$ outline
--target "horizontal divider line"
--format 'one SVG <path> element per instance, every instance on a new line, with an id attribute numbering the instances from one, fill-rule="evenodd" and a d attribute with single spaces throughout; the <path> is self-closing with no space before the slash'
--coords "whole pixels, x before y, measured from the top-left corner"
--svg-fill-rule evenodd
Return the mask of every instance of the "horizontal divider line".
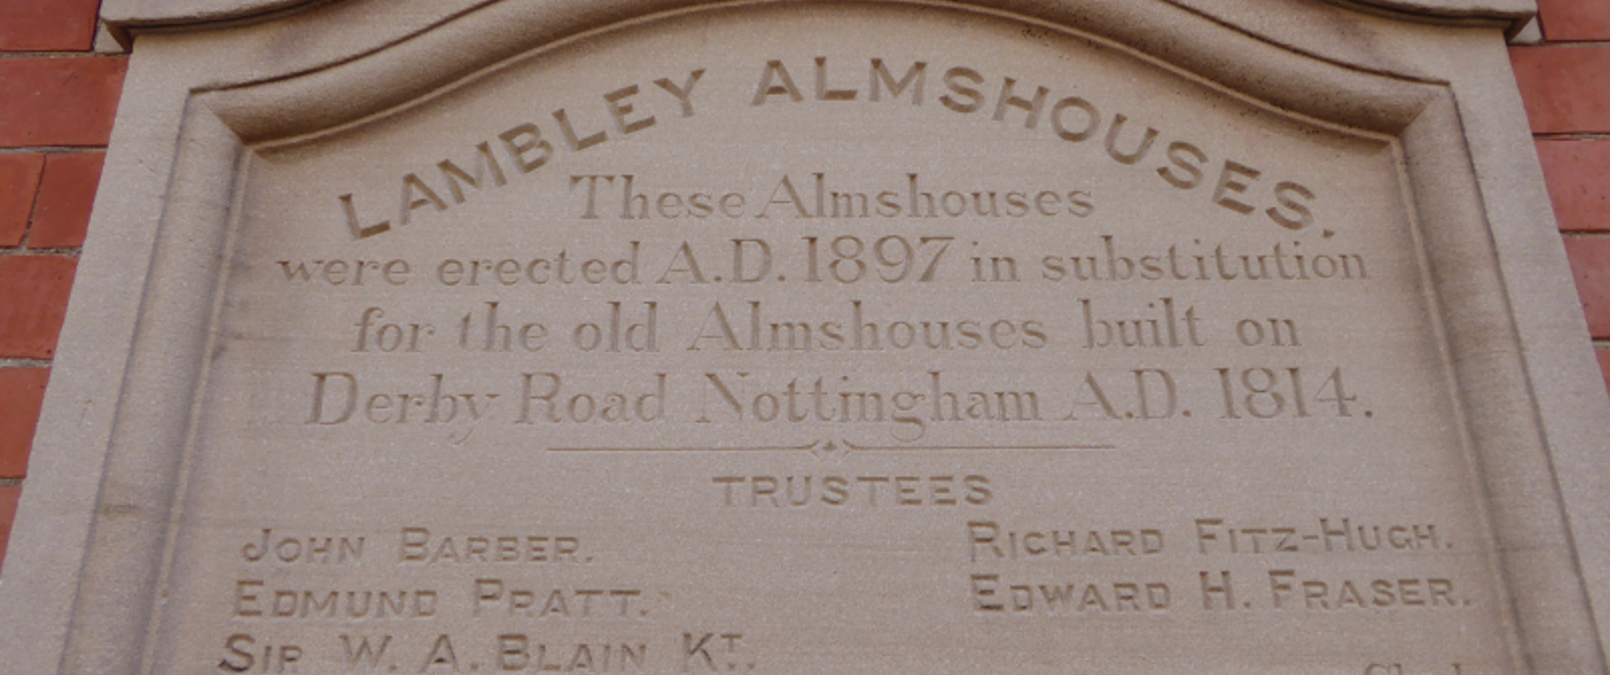
<path id="1" fill-rule="evenodd" d="M 979 445 L 925 446 L 861 446 L 845 443 L 844 449 L 865 452 L 916 451 L 1024 451 L 1047 452 L 1105 452 L 1118 450 L 1117 445 L 1105 444 L 989 446 Z M 817 444 L 802 446 L 772 446 L 738 447 L 699 446 L 685 447 L 549 447 L 548 452 L 582 453 L 586 452 L 605 453 L 652 452 L 758 452 L 813 451 L 819 448 Z"/>

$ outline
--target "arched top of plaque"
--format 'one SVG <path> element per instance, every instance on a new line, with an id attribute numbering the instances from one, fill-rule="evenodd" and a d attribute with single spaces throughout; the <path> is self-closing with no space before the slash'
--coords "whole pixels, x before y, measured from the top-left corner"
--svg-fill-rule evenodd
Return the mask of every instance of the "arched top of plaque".
<path id="1" fill-rule="evenodd" d="M 697 0 L 653 0 L 629 3 L 569 2 L 493 2 L 448 16 L 429 29 L 331 67 L 323 67 L 256 85 L 232 88 L 209 97 L 209 105 L 248 144 L 294 136 L 336 126 L 404 104 L 527 53 L 582 39 L 596 31 L 620 30 L 623 25 L 686 12 L 715 13 L 757 3 L 702 2 Z M 1407 84 L 1422 77 L 1409 66 L 1395 77 L 1376 74 L 1395 65 L 1389 62 L 1336 64 L 1306 56 L 1303 46 L 1284 46 L 1219 21 L 1202 11 L 1166 2 L 1099 2 L 1072 0 L 1050 3 L 1019 0 L 976 0 L 950 3 L 888 2 L 887 6 L 930 7 L 995 16 L 1093 37 L 1272 106 L 1342 126 L 1396 135 L 1414 118 L 1432 93 Z M 791 3 L 802 10 L 809 3 Z"/>
<path id="2" fill-rule="evenodd" d="M 117 32 L 155 28 L 196 27 L 223 22 L 256 21 L 327 4 L 333 0 L 106 0 L 102 5 L 102 16 Z M 1515 31 L 1536 14 L 1536 0 L 1356 0 L 1330 0 L 1336 4 L 1375 8 L 1443 19 L 1479 18 L 1508 22 Z M 452 4 L 468 7 L 487 3 L 487 0 L 452 0 Z M 1195 4 L 1188 0 L 1179 4 Z"/>
<path id="3" fill-rule="evenodd" d="M 694 12 L 719 19 L 719 13 L 771 3 L 702 2 L 695 0 L 653 0 L 627 3 L 571 2 L 502 2 L 486 4 L 452 16 L 426 30 L 343 62 L 251 85 L 226 88 L 207 97 L 208 104 L 247 145 L 329 129 L 406 104 L 479 73 L 502 68 L 528 54 L 584 40 L 596 32 L 622 30 L 634 24 Z M 1050 3 L 1021 0 L 998 0 L 945 3 L 893 2 L 860 4 L 898 9 L 927 8 L 976 14 L 1087 36 L 1274 107 L 1345 127 L 1397 135 L 1418 115 L 1434 92 L 1412 84 L 1421 77 L 1412 67 L 1392 76 L 1378 72 L 1390 63 L 1340 64 L 1310 57 L 1302 46 L 1284 46 L 1220 22 L 1197 10 L 1165 2 L 1116 2 L 1072 0 Z M 790 6 L 801 12 L 833 3 L 795 3 Z"/>

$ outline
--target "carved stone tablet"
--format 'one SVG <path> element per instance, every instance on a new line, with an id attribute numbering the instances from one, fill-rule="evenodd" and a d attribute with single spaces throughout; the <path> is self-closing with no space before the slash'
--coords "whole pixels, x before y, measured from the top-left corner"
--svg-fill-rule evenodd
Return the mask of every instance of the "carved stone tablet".
<path id="1" fill-rule="evenodd" d="M 253 84 L 193 88 L 134 345 L 63 663 L 69 672 L 929 672 L 1285 672 L 1460 675 L 1601 670 L 1599 650 L 1495 242 L 1448 80 L 1379 74 L 1297 54 L 1162 3 L 1067 3 L 1052 11 L 891 3 L 751 4 L 622 16 L 492 5 L 363 58 Z"/>

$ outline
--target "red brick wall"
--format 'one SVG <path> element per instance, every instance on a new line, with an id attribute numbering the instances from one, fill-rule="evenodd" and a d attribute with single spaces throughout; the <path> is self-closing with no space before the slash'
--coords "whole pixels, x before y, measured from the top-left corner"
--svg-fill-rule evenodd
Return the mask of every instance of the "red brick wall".
<path id="1" fill-rule="evenodd" d="M 22 485 L 33 433 L 127 62 L 126 58 L 91 53 L 98 0 L 0 0 L 0 562 Z M 1606 379 L 1610 384 L 1610 0 L 1539 0 L 1544 45 L 1513 48 L 1512 57 L 1562 231 Z"/>
<path id="2" fill-rule="evenodd" d="M 1546 180 L 1574 273 L 1602 371 L 1610 386 L 1610 0 L 1538 0 L 1544 44 L 1511 48 L 1511 58 L 1527 110 Z"/>
<path id="3" fill-rule="evenodd" d="M 0 0 L 0 562 L 24 479 L 30 447 L 73 276 L 127 63 L 126 57 L 96 55 L 92 51 L 99 0 Z"/>

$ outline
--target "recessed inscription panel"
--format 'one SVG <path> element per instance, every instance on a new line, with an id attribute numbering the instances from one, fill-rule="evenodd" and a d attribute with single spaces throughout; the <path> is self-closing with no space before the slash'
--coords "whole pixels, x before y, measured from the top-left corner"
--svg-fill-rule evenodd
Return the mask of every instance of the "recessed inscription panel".
<path id="1" fill-rule="evenodd" d="M 855 672 L 1097 669 L 1134 672 L 1492 673 L 1509 669 L 1503 606 L 1418 243 L 1391 141 L 1287 117 L 1117 49 L 1043 27 L 981 14 L 900 7 L 833 11 L 746 9 L 659 19 L 535 53 L 383 118 L 296 144 L 259 148 L 249 160 L 186 498 L 196 516 L 179 533 L 165 661 L 172 669 L 244 672 Z"/>

